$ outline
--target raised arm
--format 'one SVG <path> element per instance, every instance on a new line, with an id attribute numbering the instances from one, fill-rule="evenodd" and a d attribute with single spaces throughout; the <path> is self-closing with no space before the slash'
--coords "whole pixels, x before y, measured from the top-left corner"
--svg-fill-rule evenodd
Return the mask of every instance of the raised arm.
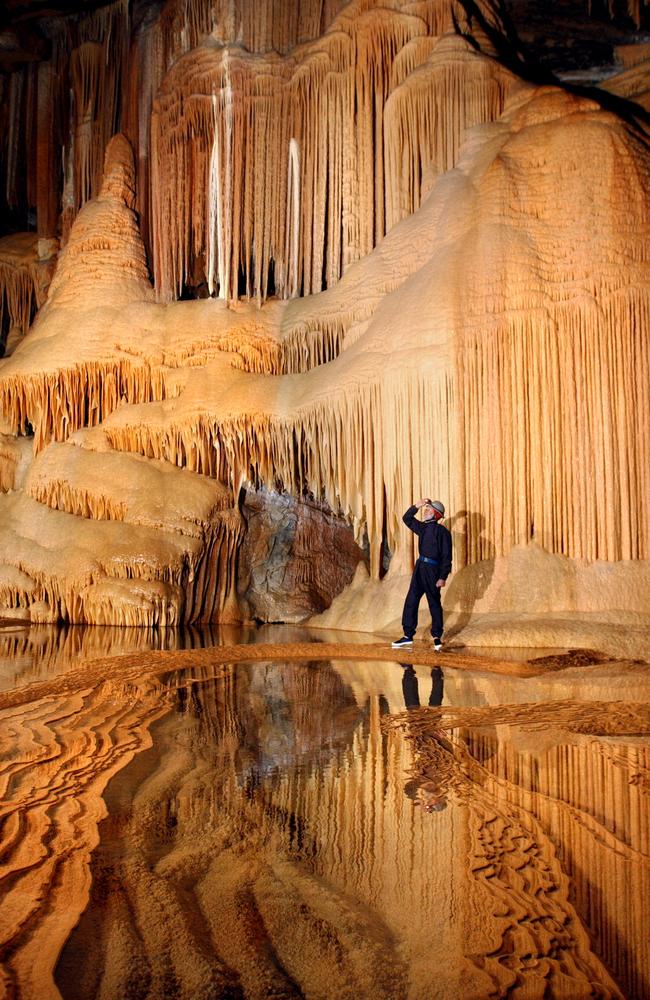
<path id="1" fill-rule="evenodd" d="M 418 501 L 407 510 L 403 516 L 403 520 L 409 529 L 418 535 L 421 535 L 424 528 L 424 524 L 416 519 L 417 510 L 427 501 L 425 500 Z"/>

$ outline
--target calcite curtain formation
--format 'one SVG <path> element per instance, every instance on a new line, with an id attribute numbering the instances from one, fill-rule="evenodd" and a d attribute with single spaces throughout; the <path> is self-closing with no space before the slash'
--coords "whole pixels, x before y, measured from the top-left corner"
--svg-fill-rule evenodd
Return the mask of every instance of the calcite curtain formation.
<path id="1" fill-rule="evenodd" d="M 31 234 L 19 234 L 0 239 L 0 287 L 2 291 L 0 299 L 0 324 L 2 329 L 8 329 L 7 339 L 14 330 L 22 336 L 26 334 L 37 309 L 44 300 L 40 292 L 37 274 L 37 238 Z"/>
<path id="2" fill-rule="evenodd" d="M 9 82 L 11 135 L 28 135 L 25 197 L 36 209 L 39 241 L 5 286 L 12 324 L 24 331 L 32 312 L 27 274 L 40 274 L 40 312 L 20 346 L 0 365 L 3 470 L 2 599 L 6 606 L 45 619 L 161 625 L 236 617 L 236 554 L 243 530 L 235 502 L 243 484 L 312 494 L 349 518 L 359 544 L 367 540 L 370 574 L 378 579 L 391 552 L 391 576 L 407 571 L 413 554 L 399 517 L 414 498 L 436 490 L 466 529 L 455 560 L 473 594 L 472 573 L 532 542 L 558 557 L 612 563 L 650 558 L 648 425 L 650 381 L 648 342 L 648 140 L 631 104 L 624 119 L 589 97 L 523 82 L 489 53 L 463 7 L 438 0 L 353 3 L 280 7 L 169 3 L 136 26 L 121 2 L 53 28 L 53 59 Z M 48 293 L 39 269 L 57 220 L 63 248 Z M 13 149 L 5 159 L 7 202 L 21 201 L 21 161 Z M 60 198 L 42 170 L 56 161 L 61 152 Z M 35 448 L 31 465 L 20 442 L 26 434 Z M 641 74 L 624 92 L 631 98 L 644 87 Z M 119 559 L 107 554 L 118 538 Z"/>
<path id="3" fill-rule="evenodd" d="M 242 292 L 260 302 L 272 291 L 284 298 L 294 289 L 306 295 L 334 284 L 351 261 L 366 255 L 386 233 L 385 202 L 401 178 L 388 175 L 385 167 L 384 106 L 392 85 L 397 87 L 396 58 L 409 46 L 411 67 L 426 56 L 426 48 L 413 44 L 450 25 L 447 9 L 437 2 L 420 5 L 424 17 L 380 9 L 362 10 L 354 3 L 318 41 L 294 50 L 289 57 L 254 56 L 238 48 L 207 43 L 178 61 L 155 99 L 152 116 L 152 181 L 153 268 L 159 293 L 165 300 L 179 296 L 199 260 L 205 260 L 209 286 L 213 285 L 215 244 L 219 254 L 218 285 L 222 298 L 237 299 L 241 280 Z M 503 103 L 498 88 L 485 84 L 469 115 L 459 108 L 456 133 L 445 138 L 457 147 L 462 126 L 497 116 Z M 413 160 L 417 169 L 437 152 L 432 136 L 415 132 Z M 438 88 L 441 103 L 449 107 L 453 81 Z M 411 199 L 413 208 L 419 203 L 419 189 Z M 452 64 L 446 76 L 459 78 Z"/>

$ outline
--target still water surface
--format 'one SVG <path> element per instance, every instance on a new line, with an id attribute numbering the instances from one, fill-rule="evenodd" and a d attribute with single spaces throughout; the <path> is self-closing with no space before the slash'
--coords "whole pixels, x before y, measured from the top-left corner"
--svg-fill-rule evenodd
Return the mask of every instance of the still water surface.
<path id="1" fill-rule="evenodd" d="M 541 678 L 505 677 L 453 668 L 446 657 L 442 668 L 348 661 L 258 662 L 214 667 L 187 664 L 138 683 L 105 682 L 76 697 L 51 697 L 21 709 L 20 731 L 30 742 L 14 792 L 24 794 L 26 841 L 35 837 L 31 878 L 54 858 L 33 908 L 34 940 L 42 921 L 44 943 L 25 966 L 31 942 L 15 933 L 8 966 L 15 983 L 43 982 L 46 950 L 56 986 L 63 998 L 264 997 L 374 998 L 597 997 L 650 995 L 650 961 L 645 902 L 650 896 L 650 741 L 628 721 L 650 693 L 648 669 L 605 665 L 562 670 Z"/>

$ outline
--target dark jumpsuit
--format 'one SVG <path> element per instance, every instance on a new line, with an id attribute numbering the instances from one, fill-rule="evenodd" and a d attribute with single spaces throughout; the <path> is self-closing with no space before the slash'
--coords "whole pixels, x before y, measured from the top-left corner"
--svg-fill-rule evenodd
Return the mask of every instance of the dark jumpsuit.
<path id="1" fill-rule="evenodd" d="M 450 532 L 437 521 L 420 522 L 416 519 L 417 507 L 413 504 L 403 516 L 403 522 L 418 536 L 419 556 L 434 560 L 434 564 L 423 562 L 420 557 L 416 563 L 403 609 L 402 623 L 404 635 L 409 638 L 413 638 L 417 629 L 418 612 L 421 596 L 426 595 L 432 620 L 431 636 L 441 638 L 443 631 L 443 617 L 440 588 L 436 586 L 438 579 L 445 580 L 451 571 L 452 561 L 452 541 Z"/>

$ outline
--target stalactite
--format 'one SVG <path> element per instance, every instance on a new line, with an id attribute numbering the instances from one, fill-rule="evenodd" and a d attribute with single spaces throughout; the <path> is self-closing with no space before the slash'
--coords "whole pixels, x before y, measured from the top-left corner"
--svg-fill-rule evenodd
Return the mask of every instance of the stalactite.
<path id="1" fill-rule="evenodd" d="M 607 0 L 607 6 L 610 17 L 613 19 L 620 16 L 622 12 L 621 7 L 633 21 L 638 30 L 641 26 L 643 15 L 648 4 L 648 0 L 624 0 L 624 3 L 619 0 Z M 590 15 L 592 11 L 592 0 L 587 0 L 586 5 Z"/>
<path id="2" fill-rule="evenodd" d="M 384 520 L 390 548 L 400 542 L 399 514 L 434 481 L 453 509 L 472 511 L 481 527 L 470 534 L 465 558 L 471 563 L 507 554 L 512 547 L 535 541 L 549 552 L 586 560 L 648 559 L 650 534 L 644 499 L 650 472 L 643 445 L 650 406 L 650 360 L 644 335 L 648 322 L 648 302 L 643 287 L 648 262 L 641 232 L 631 220 L 644 217 L 647 156 L 635 133 L 589 103 L 553 90 L 522 95 L 490 135 L 490 170 L 480 159 L 475 182 L 468 158 L 453 180 L 460 202 L 444 246 L 432 261 L 372 321 L 384 348 L 408 301 L 412 320 L 424 310 L 440 308 L 442 318 L 433 335 L 448 343 L 447 325 L 455 330 L 456 374 L 443 362 L 424 377 L 406 369 L 356 383 L 343 353 L 322 378 L 303 384 L 306 402 L 278 413 L 254 381 L 236 418 L 229 412 L 187 421 L 139 412 L 110 420 L 104 431 L 114 447 L 206 470 L 237 487 L 242 481 L 280 483 L 296 492 L 323 493 L 354 522 L 358 538 L 367 527 L 373 572 L 377 572 Z M 569 123 L 582 114 L 584 149 L 609 150 L 598 175 L 599 200 L 586 200 L 574 148 L 567 146 Z M 297 318 L 283 348 L 305 358 L 309 330 Z M 259 371 L 278 350 L 251 346 L 242 366 Z M 472 276 L 472 297 L 455 299 L 468 274 Z M 625 254 L 629 266 L 611 265 L 612 253 Z M 448 174 L 438 189 L 442 206 L 448 192 Z M 435 199 L 425 209 L 430 220 L 438 218 Z M 407 462 L 402 458 L 405 441 L 412 442 Z M 504 224 L 503 198 L 513 218 Z M 602 232 L 602 212 L 608 220 L 606 237 Z M 403 225 L 406 240 L 412 228 L 408 219 Z M 625 190 L 625 210 L 617 192 Z"/>
<path id="3" fill-rule="evenodd" d="M 64 244 L 74 218 L 82 205 L 99 192 L 104 154 L 109 141 L 120 128 L 121 103 L 126 91 L 126 80 L 129 30 L 129 6 L 127 0 L 117 0 L 86 15 L 76 14 L 52 21 L 50 28 L 53 49 L 52 72 L 59 83 L 59 99 L 64 106 L 69 103 L 70 119 L 63 141 L 63 162 L 64 188 L 62 206 L 62 235 Z M 47 101 L 50 82 L 45 77 L 38 97 Z M 42 155 L 53 159 L 52 152 L 44 149 Z"/>
<path id="4" fill-rule="evenodd" d="M 650 357 L 646 334 L 650 313 L 644 277 L 648 267 L 647 249 L 632 218 L 647 218 L 645 204 L 649 167 L 644 149 L 633 131 L 622 133 L 619 120 L 582 105 L 585 138 L 580 152 L 570 146 L 562 119 L 551 119 L 552 100 L 564 106 L 571 98 L 547 94 L 546 150 L 524 183 L 514 185 L 517 225 L 535 251 L 526 282 L 510 286 L 508 317 L 500 294 L 487 296 L 480 316 L 472 308 L 467 311 L 458 351 L 465 508 L 483 513 L 487 524 L 483 536 L 474 541 L 469 560 L 486 557 L 484 547 L 491 538 L 498 554 L 534 539 L 548 551 L 586 560 L 647 559 L 650 555 L 650 526 L 643 497 L 650 481 L 650 463 L 642 442 L 647 433 L 650 398 Z M 534 143 L 526 155 L 517 139 L 494 164 L 493 182 L 508 185 L 513 175 L 505 160 L 511 147 L 525 164 L 539 152 Z M 602 150 L 599 168 L 587 198 L 578 178 L 587 150 Z M 491 287 L 509 287 L 505 275 L 518 255 L 514 242 L 502 249 Z M 614 206 L 604 234 L 600 220 L 600 205 Z M 512 108 L 513 129 L 517 128 L 528 104 Z M 574 227 L 580 239 L 568 240 L 565 233 Z M 611 266 L 611 260 L 626 258 L 626 267 Z M 563 162 L 558 176 L 550 164 Z M 564 274 L 561 286 L 554 276 Z"/>
<path id="5" fill-rule="evenodd" d="M 30 467 L 24 486 L 27 495 L 52 508 L 92 520 L 118 520 L 198 538 L 210 529 L 217 515 L 233 507 L 233 493 L 219 483 L 163 463 L 151 463 L 135 455 L 93 450 L 68 444 L 52 444 L 39 455 Z"/>
<path id="6" fill-rule="evenodd" d="M 29 609 L 38 598 L 36 583 L 30 576 L 13 566 L 4 564 L 0 569 L 0 607 L 5 614 L 9 611 Z"/>
<path id="7" fill-rule="evenodd" d="M 475 52 L 463 38 L 450 34 L 438 40 L 429 59 L 406 77 L 405 81 L 391 93 L 385 107 L 385 136 L 387 228 L 416 211 L 436 176 L 445 172 L 456 163 L 460 146 L 467 129 L 481 122 L 493 121 L 501 115 L 508 92 L 516 85 L 516 79 L 494 61 Z"/>
<path id="8" fill-rule="evenodd" d="M 35 311 L 44 303 L 48 288 L 44 267 L 39 265 L 39 240 L 35 234 L 25 233 L 0 238 L 0 330 L 13 328 L 19 330 L 23 336 L 28 332 Z"/>
<path id="9" fill-rule="evenodd" d="M 20 69 L 11 74 L 9 82 L 9 100 L 6 147 L 5 188 L 5 196 L 8 207 L 14 209 L 18 207 L 21 201 L 20 194 L 20 181 L 18 173 L 20 152 L 23 146 L 23 137 L 22 132 L 26 115 L 24 106 L 25 76 L 25 69 Z"/>
<path id="10" fill-rule="evenodd" d="M 53 509 L 19 493 L 0 495 L 0 511 L 3 521 L 16 540 L 11 551 L 4 553 L 0 573 L 0 599 L 6 608 L 29 607 L 32 622 L 62 621 L 77 624 L 113 624 L 137 627 L 175 627 L 190 621 L 238 620 L 235 565 L 242 532 L 240 513 L 231 509 L 217 510 L 198 534 L 181 534 L 175 531 L 160 531 L 137 523 L 90 520 Z M 63 565 L 73 561 L 75 573 L 62 572 Z M 48 547 L 41 544 L 41 539 L 48 539 Z"/>
<path id="11" fill-rule="evenodd" d="M 439 34 L 431 35 L 427 34 L 415 38 L 404 46 L 397 55 L 392 65 L 389 87 L 391 94 L 419 67 L 428 60 L 439 41 Z"/>
<path id="12" fill-rule="evenodd" d="M 123 83 L 121 104 L 122 110 L 121 129 L 134 150 L 136 163 L 136 175 L 137 209 L 143 241 L 148 252 L 150 245 L 150 223 L 151 215 L 150 192 L 150 135 L 151 109 L 154 97 L 168 67 L 165 58 L 160 18 L 148 16 L 131 39 L 131 44 L 126 61 L 128 69 Z"/>
<path id="13" fill-rule="evenodd" d="M 57 89 L 51 61 L 40 63 L 38 68 L 37 101 L 37 147 L 35 160 L 36 176 L 36 192 L 37 228 L 39 236 L 43 238 L 52 238 L 57 235 L 58 199 L 60 191 L 58 180 L 58 165 L 55 154 L 55 136 L 57 108 Z"/>
<path id="14" fill-rule="evenodd" d="M 453 411 L 449 407 L 450 384 L 444 370 L 437 381 L 388 375 L 381 383 L 341 392 L 291 418 L 276 418 L 249 413 L 235 419 L 212 420 L 208 417 L 186 424 L 165 423 L 154 426 L 120 420 L 106 424 L 105 434 L 112 448 L 184 465 L 230 484 L 236 493 L 243 482 L 280 484 L 298 494 L 308 490 L 316 496 L 324 495 L 331 507 L 342 511 L 351 521 L 359 544 L 366 529 L 370 544 L 371 571 L 379 576 L 382 535 L 385 521 L 389 546 L 395 549 L 401 529 L 400 516 L 412 497 L 425 491 L 427 482 L 435 481 L 447 497 L 458 495 L 450 454 L 456 434 Z M 400 440 L 421 440 L 422 453 L 406 466 L 400 460 Z M 438 439 L 446 444 L 439 447 L 432 443 Z"/>
<path id="15" fill-rule="evenodd" d="M 197 259 L 207 258 L 208 286 L 215 289 L 216 254 L 225 261 L 218 293 L 230 301 L 238 297 L 237 276 L 242 269 L 248 296 L 260 302 L 268 296 L 269 276 L 273 272 L 275 293 L 281 297 L 308 294 L 335 283 L 351 262 L 370 252 L 385 233 L 384 107 L 395 80 L 426 55 L 429 26 L 422 9 L 441 5 L 418 5 L 419 15 L 381 9 L 345 11 L 325 36 L 284 58 L 273 55 L 257 57 L 231 46 L 201 45 L 172 66 L 156 98 L 152 114 L 152 176 L 153 268 L 160 297 L 165 301 L 180 295 Z M 420 139 L 431 144 L 432 136 L 420 129 L 409 147 L 411 158 L 427 160 L 432 154 L 419 146 Z M 482 121 L 490 108 L 498 115 L 502 105 L 487 95 L 477 115 Z M 392 67 L 407 47 L 410 54 L 397 73 Z M 445 110 L 453 95 L 445 93 L 439 98 Z M 285 169 L 288 149 L 290 170 Z"/>
<path id="16" fill-rule="evenodd" d="M 74 114 L 74 185 L 75 207 L 77 211 L 87 201 L 98 193 L 101 180 L 104 152 L 101 132 L 103 104 L 103 82 L 105 54 L 101 45 L 87 41 L 73 51 L 70 61 Z"/>
<path id="17" fill-rule="evenodd" d="M 238 549 L 244 535 L 241 518 L 237 510 L 231 510 L 220 514 L 204 532 L 202 557 L 186 590 L 186 600 L 184 620 L 187 624 L 204 624 L 217 621 L 222 622 L 239 620 L 236 584 L 236 564 Z"/>
<path id="18" fill-rule="evenodd" d="M 220 349 L 236 352 L 232 366 L 246 372 L 258 374 L 295 374 L 309 371 L 316 367 L 327 364 L 339 356 L 351 324 L 350 316 L 339 314 L 331 317 L 323 316 L 321 320 L 314 323 L 302 322 L 291 326 L 281 339 L 246 337 L 224 337 L 220 342 Z"/>
<path id="19" fill-rule="evenodd" d="M 330 30 L 330 45 L 334 47 L 380 5 L 378 0 L 354 0 L 352 4 L 337 0 L 311 0 L 295 9 L 280 0 L 268 0 L 264 5 L 240 4 L 225 0 L 168 0 L 159 15 L 149 14 L 130 40 L 130 9 L 125 0 L 117 0 L 89 14 L 77 13 L 48 20 L 47 33 L 52 43 L 52 59 L 37 70 L 18 70 L 8 82 L 5 186 L 12 204 L 18 204 L 23 186 L 28 186 L 38 211 L 40 235 L 53 236 L 57 229 L 56 214 L 61 213 L 59 228 L 64 245 L 78 209 L 98 190 L 103 152 L 111 135 L 121 127 L 136 150 L 138 181 L 138 209 L 148 250 L 152 247 L 150 174 L 151 166 L 151 105 L 165 75 L 177 60 L 211 37 L 226 45 L 244 46 L 251 53 L 295 52 L 294 61 L 301 58 L 305 46 L 319 46 L 318 38 Z M 420 22 L 422 35 L 437 35 L 452 28 L 451 10 L 454 0 L 423 0 L 417 3 L 391 0 L 392 13 Z M 328 156 L 337 156 L 340 165 L 330 168 L 328 186 L 339 184 L 342 162 L 341 136 L 330 136 Z M 327 285 L 340 273 L 340 250 L 334 242 L 327 263 Z M 326 89 L 332 91 L 323 110 L 335 114 L 340 95 L 328 82 Z M 339 197 L 335 189 L 329 209 L 340 215 Z M 356 258 L 355 232 L 351 233 L 351 260 Z M 313 280 L 318 264 L 317 257 L 309 271 L 309 283 Z M 24 172 L 18 151 L 27 148 Z M 347 163 L 354 184 L 354 163 Z M 38 158 L 28 154 L 36 143 Z M 345 114 L 354 114 L 348 102 Z M 275 210 L 282 216 L 282 201 Z M 236 232 L 232 237 L 241 250 Z"/>
<path id="20" fill-rule="evenodd" d="M 220 176 L 219 136 L 216 120 L 216 95 L 212 95 L 214 123 L 214 136 L 210 160 L 209 190 L 208 205 L 208 233 L 207 278 L 208 292 L 212 295 L 215 289 L 215 269 L 217 270 L 219 287 L 225 288 L 223 281 L 223 269 L 216 264 L 217 252 L 217 241 L 222 229 L 218 222 L 221 205 Z M 220 241 L 218 250 L 222 251 L 222 245 Z"/>
<path id="21" fill-rule="evenodd" d="M 239 43 L 251 52 L 287 52 L 295 46 L 315 39 L 327 29 L 341 9 L 345 8 L 349 0 L 303 0 L 300 4 L 288 5 L 282 0 L 270 0 L 262 4 L 233 3 L 228 0 L 175 0 L 166 4 L 161 18 L 167 65 L 177 56 L 196 47 L 206 35 L 212 34 L 220 40 Z"/>
<path id="22" fill-rule="evenodd" d="M 97 426 L 124 401 L 145 402 L 167 398 L 163 369 L 125 359 L 108 364 L 90 363 L 65 371 L 30 377 L 21 376 L 4 379 L 0 387 L 0 406 L 15 432 L 21 432 L 27 422 L 33 424 L 35 449 L 39 451 L 52 441 L 63 441 L 78 428 Z"/>
<path id="23" fill-rule="evenodd" d="M 635 133 L 592 103 L 550 88 L 514 90 L 511 74 L 455 36 L 430 37 L 434 4 L 376 9 L 369 0 L 343 11 L 323 37 L 289 54 L 259 56 L 213 40 L 175 61 L 156 99 L 151 137 L 154 264 L 161 298 L 173 298 L 205 268 L 209 291 L 234 305 L 181 303 L 168 308 L 154 303 L 135 215 L 135 174 L 127 141 L 119 135 L 108 144 L 104 179 L 95 199 L 77 208 L 97 187 L 96 159 L 117 85 L 102 61 L 111 46 L 100 15 L 73 39 L 73 118 L 91 130 L 73 127 L 66 219 L 76 218 L 28 350 L 9 361 L 0 378 L 0 404 L 8 429 L 19 435 L 33 427 L 37 458 L 26 493 L 41 506 L 79 521 L 169 527 L 139 519 L 119 491 L 84 482 L 65 467 L 44 473 L 48 446 L 83 428 L 103 427 L 93 440 L 227 482 L 229 503 L 243 481 L 315 494 L 351 520 L 358 540 L 368 532 L 372 574 L 379 576 L 382 543 L 405 552 L 400 514 L 434 483 L 451 508 L 477 513 L 483 529 L 468 536 L 467 562 L 483 561 L 535 540 L 549 552 L 586 560 L 650 559 L 650 534 L 646 498 L 650 469 L 644 449 L 650 411 L 646 233 L 647 151 Z M 199 546 L 191 555 L 169 557 L 168 569 L 121 570 L 69 590 L 41 573 L 43 615 L 108 621 L 112 599 L 124 602 L 129 623 L 205 620 L 230 602 L 232 570 L 238 528 L 212 525 L 212 515 L 171 529 Z M 36 292 L 23 272 L 7 273 L 0 265 L 12 325 L 27 328 Z M 129 126 L 142 144 L 138 170 L 147 173 L 146 107 L 133 96 L 129 98 Z M 602 159 L 601 174 L 592 176 L 575 155 L 568 129 Z M 186 38 L 205 29 L 198 0 L 182 14 Z M 249 297 L 259 303 L 272 293 L 292 300 L 258 310 L 237 300 L 242 278 Z M 160 23 L 141 44 L 164 65 Z M 463 132 L 502 115 L 497 127 L 476 129 L 456 171 Z M 130 599 L 128 582 L 146 577 L 151 593 Z M 592 177 L 593 198 L 582 199 L 583 176 Z M 267 375 L 296 375 L 270 387 Z M 34 103 L 23 80 L 20 102 Z M 336 284 L 321 296 L 298 296 Z M 0 487 L 13 489 L 10 469 Z M 427 187 L 447 172 L 425 201 Z M 154 90 L 154 70 L 142 86 Z"/>
<path id="24" fill-rule="evenodd" d="M 289 141 L 287 195 L 287 240 L 285 250 L 285 259 L 287 263 L 287 269 L 286 286 L 288 290 L 289 297 L 294 298 L 298 295 L 298 268 L 300 232 L 300 155 L 298 141 L 292 137 Z"/>
<path id="25" fill-rule="evenodd" d="M 0 324 L 4 321 L 5 307 L 8 316 L 9 328 L 19 328 L 23 335 L 28 331 L 34 308 L 34 279 L 29 270 L 22 268 L 18 269 L 7 265 L 0 259 Z"/>
<path id="26" fill-rule="evenodd" d="M 475 540 L 479 547 L 470 553 L 471 561 L 486 557 L 480 546 L 495 538 L 500 553 L 534 538 L 547 550 L 590 560 L 648 559 L 650 534 L 642 498 L 650 473 L 647 451 L 643 446 L 650 403 L 650 358 L 645 337 L 650 311 L 644 296 L 616 296 L 594 303 L 579 303 L 571 308 L 556 307 L 547 319 L 524 315 L 464 345 L 460 355 L 468 509 L 486 511 L 487 525 L 482 539 Z M 634 399 L 637 420 L 632 422 L 621 414 L 625 400 Z M 487 505 L 480 492 L 492 483 L 493 502 Z M 519 415 L 515 427 L 503 418 L 510 408 Z M 496 433 L 500 439 L 496 449 L 483 450 Z"/>

